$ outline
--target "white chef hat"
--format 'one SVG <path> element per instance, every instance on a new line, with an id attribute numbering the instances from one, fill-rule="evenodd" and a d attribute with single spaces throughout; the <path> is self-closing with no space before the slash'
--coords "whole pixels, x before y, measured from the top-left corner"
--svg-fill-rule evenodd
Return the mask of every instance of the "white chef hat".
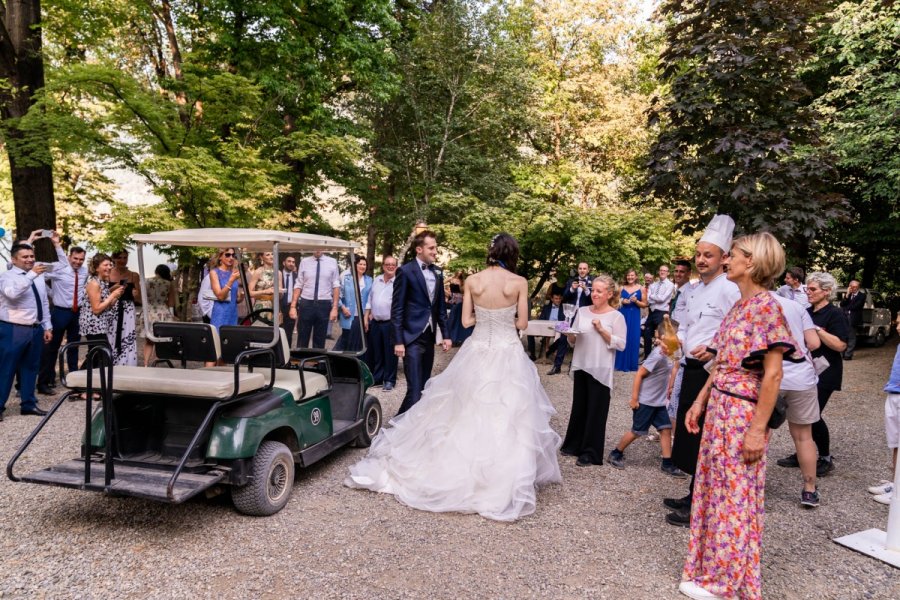
<path id="1" fill-rule="evenodd" d="M 699 241 L 714 244 L 726 252 L 730 252 L 732 241 L 732 236 L 735 226 L 733 219 L 727 215 L 717 215 L 712 218 L 703 235 Z"/>

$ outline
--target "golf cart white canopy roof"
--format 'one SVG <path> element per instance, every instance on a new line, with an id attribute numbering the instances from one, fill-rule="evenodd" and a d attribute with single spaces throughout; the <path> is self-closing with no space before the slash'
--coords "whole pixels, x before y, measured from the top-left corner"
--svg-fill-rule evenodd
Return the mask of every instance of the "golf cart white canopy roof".
<path id="1" fill-rule="evenodd" d="M 348 251 L 360 247 L 358 243 L 315 234 L 284 232 L 269 230 L 234 228 L 208 228 L 204 229 L 189 229 L 160 232 L 149 234 L 137 234 L 132 237 L 134 241 L 145 244 L 196 247 L 237 247 L 250 251 L 262 252 L 271 251 L 274 243 L 279 243 L 279 252 L 306 252 L 318 250 L 343 250 Z"/>

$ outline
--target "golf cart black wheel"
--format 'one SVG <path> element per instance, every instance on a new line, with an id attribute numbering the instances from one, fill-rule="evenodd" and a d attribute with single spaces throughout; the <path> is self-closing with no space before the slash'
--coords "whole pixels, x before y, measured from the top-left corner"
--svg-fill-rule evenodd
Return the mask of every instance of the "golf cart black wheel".
<path id="1" fill-rule="evenodd" d="M 241 326 L 250 326 L 258 322 L 260 322 L 268 326 L 272 326 L 274 322 L 274 313 L 272 309 L 268 308 L 263 308 L 255 310 L 246 316 L 241 322 Z"/>
<path id="2" fill-rule="evenodd" d="M 884 345 L 886 341 L 886 335 L 884 330 L 879 329 L 873 337 L 872 342 L 873 346 L 880 347 Z"/>
<path id="3" fill-rule="evenodd" d="M 290 449 L 282 443 L 274 441 L 264 441 L 260 445 L 251 465 L 250 482 L 246 485 L 232 489 L 232 500 L 237 510 L 244 514 L 255 516 L 267 516 L 278 512 L 285 506 L 290 497 L 294 481 L 294 460 Z"/>
<path id="4" fill-rule="evenodd" d="M 382 425 L 382 409 L 379 401 L 373 396 L 367 395 L 364 402 L 363 413 L 363 425 L 358 436 L 354 441 L 354 446 L 359 447 L 369 447 L 373 440 L 380 430 Z"/>

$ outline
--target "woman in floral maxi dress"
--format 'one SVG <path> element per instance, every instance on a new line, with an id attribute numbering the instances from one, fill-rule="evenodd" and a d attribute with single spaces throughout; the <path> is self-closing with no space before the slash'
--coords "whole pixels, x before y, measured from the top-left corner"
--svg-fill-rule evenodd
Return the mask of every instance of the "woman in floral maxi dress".
<path id="1" fill-rule="evenodd" d="M 706 385 L 686 416 L 688 431 L 698 432 L 697 422 L 703 411 L 707 411 L 697 467 L 688 556 L 684 569 L 680 591 L 692 598 L 724 598 L 761 599 L 760 548 L 764 512 L 765 452 L 768 438 L 767 423 L 774 407 L 781 377 L 782 359 L 790 360 L 797 343 L 792 339 L 780 306 L 768 292 L 771 283 L 784 269 L 784 253 L 776 239 L 767 232 L 738 238 L 732 246 L 727 277 L 739 286 L 742 296 L 726 316 L 711 344 L 716 353 L 715 366 Z"/>

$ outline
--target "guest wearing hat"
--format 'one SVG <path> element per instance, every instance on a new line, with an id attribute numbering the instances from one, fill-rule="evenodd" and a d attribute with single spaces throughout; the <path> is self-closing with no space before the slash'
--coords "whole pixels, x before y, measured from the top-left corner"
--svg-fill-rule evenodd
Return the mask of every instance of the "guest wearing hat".
<path id="1" fill-rule="evenodd" d="M 731 246 L 734 222 L 728 215 L 715 215 L 696 246 L 695 265 L 700 281 L 687 300 L 687 305 L 678 332 L 684 356 L 683 375 L 678 400 L 672 456 L 675 466 L 688 474 L 695 475 L 703 426 L 702 419 L 697 432 L 689 432 L 685 426 L 685 415 L 707 382 L 708 374 L 704 366 L 714 358 L 709 346 L 724 317 L 740 297 L 740 292 L 736 284 L 726 278 L 724 269 Z M 671 524 L 686 527 L 690 525 L 691 502 L 693 498 L 694 482 L 692 477 L 688 495 L 682 498 L 666 498 L 663 502 L 668 507 L 675 510 L 665 518 Z"/>

